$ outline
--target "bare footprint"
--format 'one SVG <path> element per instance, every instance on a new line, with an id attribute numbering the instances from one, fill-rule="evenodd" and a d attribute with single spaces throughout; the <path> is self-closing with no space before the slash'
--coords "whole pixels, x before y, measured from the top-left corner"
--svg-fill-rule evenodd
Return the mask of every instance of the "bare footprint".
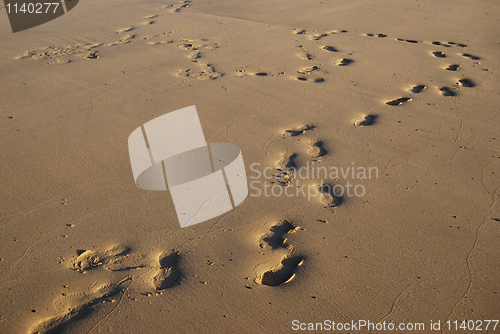
<path id="1" fill-rule="evenodd" d="M 141 268 L 146 265 L 144 257 L 140 255 L 130 254 L 130 248 L 123 245 L 118 245 L 113 247 L 112 247 L 104 252 L 98 252 L 90 250 L 81 250 L 77 252 L 78 254 L 71 262 L 70 269 L 83 272 L 102 265 L 106 269 L 110 271 L 116 271 L 129 270 Z"/>
<path id="2" fill-rule="evenodd" d="M 460 66 L 461 65 L 455 64 L 451 64 L 446 68 L 445 68 L 446 70 L 453 71 L 457 71 Z"/>
<path id="3" fill-rule="evenodd" d="M 389 101 L 386 102 L 387 105 L 395 106 L 398 106 L 406 102 L 411 101 L 411 98 L 409 97 L 404 97 Z"/>
<path id="4" fill-rule="evenodd" d="M 423 91 L 426 87 L 425 85 L 418 85 L 414 86 L 411 90 L 412 93 L 419 93 Z"/>
<path id="5" fill-rule="evenodd" d="M 458 95 L 449 88 L 447 87 L 442 87 L 438 89 L 441 91 L 441 92 L 443 96 L 450 97 L 452 97 Z"/>
<path id="6" fill-rule="evenodd" d="M 338 206 L 340 206 L 343 202 L 344 201 L 343 197 L 335 193 L 335 186 L 333 186 L 329 184 L 321 184 L 318 188 L 319 192 L 321 196 L 320 197 L 321 202 L 325 205 L 325 208 L 328 208 L 333 209 Z"/>
<path id="7" fill-rule="evenodd" d="M 313 125 L 305 125 L 297 129 L 293 129 L 285 130 L 284 134 L 283 132 L 283 137 L 287 138 L 297 136 L 309 131 L 313 131 L 316 130 L 315 126 Z"/>
<path id="8" fill-rule="evenodd" d="M 475 87 L 476 86 L 474 82 L 472 80 L 468 79 L 460 79 L 459 81 L 458 79 L 459 85 L 459 86 L 468 87 L 468 88 L 473 87 Z"/>
<path id="9" fill-rule="evenodd" d="M 440 51 L 436 51 L 431 53 L 436 57 L 441 58 L 445 58 L 446 56 L 446 54 Z"/>
<path id="10" fill-rule="evenodd" d="M 278 286 L 289 282 L 294 279 L 297 268 L 303 264 L 304 257 L 300 256 L 285 256 L 281 261 L 279 265 L 274 268 L 264 272 L 261 276 L 256 279 L 256 283 L 261 285 L 274 286 Z"/>
<path id="11" fill-rule="evenodd" d="M 97 289 L 97 290 L 89 301 L 72 308 L 68 309 L 67 313 L 44 320 L 34 325 L 29 332 L 31 334 L 50 334 L 63 333 L 66 326 L 71 322 L 82 318 L 89 314 L 97 307 L 105 303 L 109 303 L 113 301 L 111 297 L 122 294 L 123 292 L 132 281 L 130 277 L 126 277 L 114 285 L 104 285 Z"/>
<path id="12" fill-rule="evenodd" d="M 377 120 L 378 116 L 379 115 L 366 115 L 364 118 L 364 119 L 356 121 L 355 124 L 357 126 L 369 126 L 375 124 Z"/>
<path id="13" fill-rule="evenodd" d="M 257 275 L 255 282 L 260 285 L 275 286 L 286 284 L 294 278 L 296 270 L 303 262 L 304 257 L 300 255 L 294 255 L 294 250 L 292 246 L 287 243 L 287 236 L 300 230 L 300 227 L 288 221 L 284 220 L 279 222 L 270 228 L 271 233 L 263 235 L 258 241 L 259 248 L 267 249 L 270 248 L 272 255 L 276 255 L 284 250 L 287 251 L 287 255 L 282 256 L 280 261 L 276 266 L 269 268 L 267 261 L 260 264 L 267 266 L 268 269 L 264 269 L 260 275 Z"/>
<path id="14" fill-rule="evenodd" d="M 338 62 L 334 63 L 338 66 L 346 66 L 354 62 L 353 61 L 353 60 L 345 58 L 343 58 L 336 61 Z"/>
<path id="15" fill-rule="evenodd" d="M 283 248 L 287 248 L 287 240 L 286 235 L 290 233 L 295 233 L 300 228 L 287 220 L 284 220 L 279 222 L 275 225 L 270 228 L 271 233 L 264 235 L 259 239 L 258 244 L 260 248 L 264 248 L 268 246 L 272 249 Z"/>
<path id="16" fill-rule="evenodd" d="M 153 287 L 157 290 L 161 290 L 169 288 L 179 283 L 182 276 L 180 269 L 178 269 L 178 264 L 180 256 L 177 251 L 173 251 L 167 255 L 163 254 L 159 256 L 159 267 L 156 273 L 152 279 L 152 283 Z"/>
<path id="17" fill-rule="evenodd" d="M 322 140 L 318 140 L 312 144 L 308 143 L 310 147 L 310 154 L 314 159 L 318 159 L 326 155 L 327 153 L 326 149 L 324 147 L 324 143 Z"/>

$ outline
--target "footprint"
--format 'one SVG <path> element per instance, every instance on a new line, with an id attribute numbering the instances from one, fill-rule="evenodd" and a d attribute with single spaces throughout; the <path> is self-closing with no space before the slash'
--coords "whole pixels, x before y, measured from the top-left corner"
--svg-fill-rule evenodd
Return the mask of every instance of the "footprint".
<path id="1" fill-rule="evenodd" d="M 442 92 L 443 97 L 444 96 L 449 97 L 456 96 L 457 94 L 451 90 L 449 89 L 451 88 L 446 87 L 442 87 L 438 89 Z"/>
<path id="2" fill-rule="evenodd" d="M 305 34 L 307 33 L 306 30 L 302 30 L 296 29 L 294 30 L 294 34 Z"/>
<path id="3" fill-rule="evenodd" d="M 130 277 L 126 277 L 115 285 L 105 285 L 101 286 L 90 300 L 73 308 L 68 309 L 67 313 L 44 320 L 34 325 L 29 332 L 31 334 L 48 334 L 63 333 L 67 324 L 70 322 L 80 319 L 92 312 L 97 307 L 105 303 L 110 303 L 114 301 L 109 298 L 119 295 L 123 293 L 132 280 Z M 124 284 L 128 282 L 129 284 Z"/>
<path id="4" fill-rule="evenodd" d="M 298 73 L 303 74 L 309 74 L 314 71 L 319 70 L 319 67 L 317 66 L 309 66 L 311 67 L 307 67 L 302 70 L 297 71 Z"/>
<path id="5" fill-rule="evenodd" d="M 304 52 L 300 54 L 300 58 L 301 56 L 302 58 L 310 61 L 314 59 L 315 59 L 315 57 L 312 53 L 308 51 L 304 51 Z"/>
<path id="6" fill-rule="evenodd" d="M 415 86 L 411 89 L 412 93 L 419 93 L 423 91 L 426 87 L 425 85 L 417 85 Z"/>
<path id="7" fill-rule="evenodd" d="M 338 52 L 340 51 L 336 48 L 332 46 L 324 46 L 323 49 L 330 52 Z"/>
<path id="8" fill-rule="evenodd" d="M 300 227 L 296 226 L 292 223 L 286 220 L 284 220 L 279 222 L 275 225 L 270 228 L 271 233 L 263 235 L 259 240 L 258 244 L 260 248 L 265 248 L 268 246 L 272 249 L 282 248 L 286 248 L 290 245 L 287 245 L 287 241 L 286 234 L 294 233 L 298 231 Z"/>
<path id="9" fill-rule="evenodd" d="M 281 158 L 277 164 L 277 168 L 278 172 L 274 175 L 277 180 L 276 182 L 284 186 L 288 186 L 293 182 L 296 168 L 295 159 L 298 155 L 295 153 L 289 154 L 287 150 L 285 150 Z"/>
<path id="10" fill-rule="evenodd" d="M 418 41 L 416 40 L 400 39 L 399 38 L 396 40 L 401 41 L 402 41 L 410 43 L 418 43 Z"/>
<path id="11" fill-rule="evenodd" d="M 431 53 L 436 57 L 441 58 L 445 58 L 446 56 L 447 55 L 440 51 L 436 51 Z"/>
<path id="12" fill-rule="evenodd" d="M 325 79 L 323 78 L 310 78 L 302 76 L 298 76 L 300 77 L 295 77 L 296 80 L 303 81 L 307 81 L 315 83 L 320 83 L 325 81 Z"/>
<path id="13" fill-rule="evenodd" d="M 240 69 L 236 71 L 235 72 L 235 76 L 241 78 L 248 76 L 258 76 L 262 77 L 264 76 L 268 76 L 268 73 L 266 72 L 247 72 L 246 70 Z"/>
<path id="14" fill-rule="evenodd" d="M 339 59 L 336 63 L 336 65 L 341 66 L 346 66 L 352 63 L 353 61 L 353 60 L 345 58 L 341 58 L 343 59 Z"/>
<path id="15" fill-rule="evenodd" d="M 327 152 L 324 148 L 324 142 L 321 140 L 319 140 L 317 141 L 311 145 L 312 144 L 309 144 L 311 148 L 310 149 L 310 154 L 314 159 L 318 159 L 327 154 Z"/>
<path id="16" fill-rule="evenodd" d="M 182 276 L 181 272 L 178 268 L 178 264 L 180 256 L 177 251 L 173 251 L 166 255 L 162 254 L 159 258 L 159 267 L 156 273 L 152 279 L 152 283 L 153 287 L 157 290 L 161 290 L 169 288 L 177 284 L 180 280 Z"/>
<path id="17" fill-rule="evenodd" d="M 321 195 L 320 199 L 321 201 L 325 206 L 325 208 L 334 208 L 341 205 L 342 204 L 344 200 L 342 196 L 335 193 L 335 186 L 333 186 L 329 184 L 321 184 L 318 188 L 319 192 Z"/>
<path id="18" fill-rule="evenodd" d="M 90 250 L 83 250 L 77 251 L 78 255 L 71 261 L 70 269 L 82 272 L 89 270 L 102 265 L 106 269 L 110 271 L 116 271 L 129 270 L 141 268 L 146 265 L 144 257 L 140 255 L 129 254 L 130 248 L 123 245 L 117 245 L 104 252 L 98 252 Z"/>
<path id="19" fill-rule="evenodd" d="M 453 71 L 457 71 L 460 66 L 461 65 L 455 64 L 450 64 L 446 69 L 446 70 Z"/>
<path id="20" fill-rule="evenodd" d="M 468 88 L 473 87 L 475 87 L 476 86 L 472 80 L 468 79 L 460 79 L 459 82 L 459 86 L 468 87 Z"/>
<path id="21" fill-rule="evenodd" d="M 265 272 L 259 277 L 258 277 L 255 282 L 261 285 L 273 286 L 277 286 L 288 283 L 295 278 L 295 272 L 299 266 L 303 265 L 304 258 L 301 256 L 290 256 L 286 255 L 281 261 L 279 265 Z"/>
<path id="22" fill-rule="evenodd" d="M 355 125 L 358 126 L 369 126 L 375 124 L 377 120 L 378 116 L 379 115 L 366 115 L 363 120 L 359 120 L 355 122 Z"/>
<path id="23" fill-rule="evenodd" d="M 480 60 L 481 58 L 477 56 L 472 55 L 467 53 L 463 53 L 465 54 L 462 54 L 462 56 L 473 60 Z"/>
<path id="24" fill-rule="evenodd" d="M 263 271 L 255 280 L 256 283 L 260 285 L 275 286 L 286 284 L 294 278 L 297 267 L 303 263 L 304 257 L 300 255 L 294 255 L 295 252 L 292 246 L 287 243 L 287 236 L 300 230 L 300 227 L 288 221 L 284 220 L 270 228 L 271 233 L 263 235 L 258 242 L 259 247 L 263 249 L 269 249 L 273 252 L 278 252 L 279 249 L 288 251 L 286 255 L 282 256 L 280 262 L 275 266 Z M 280 253 L 273 253 L 270 255 L 275 255 Z M 267 261 L 261 264 L 267 265 Z"/>
<path id="25" fill-rule="evenodd" d="M 283 133 L 283 137 L 287 138 L 297 136 L 309 131 L 313 131 L 316 130 L 316 129 L 314 125 L 304 125 L 304 126 L 297 129 L 293 129 L 287 130 Z"/>
<path id="26" fill-rule="evenodd" d="M 124 28 L 117 31 L 117 33 L 129 32 L 130 31 L 134 30 L 135 28 L 133 25 L 132 27 Z"/>
<path id="27" fill-rule="evenodd" d="M 382 38 L 388 37 L 387 36 L 387 34 L 380 33 L 378 34 L 374 34 L 368 33 L 370 34 L 366 34 L 366 36 L 372 37 L 376 36 Z"/>
<path id="28" fill-rule="evenodd" d="M 409 101 L 413 100 L 409 97 L 404 97 L 400 98 L 386 102 L 387 105 L 396 106 L 398 106 L 408 101 Z"/>

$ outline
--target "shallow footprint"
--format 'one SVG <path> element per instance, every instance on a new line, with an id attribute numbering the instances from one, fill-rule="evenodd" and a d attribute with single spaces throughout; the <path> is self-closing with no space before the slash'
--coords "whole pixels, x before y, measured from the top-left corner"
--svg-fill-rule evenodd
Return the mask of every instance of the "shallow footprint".
<path id="1" fill-rule="evenodd" d="M 308 131 L 312 131 L 316 129 L 315 126 L 311 125 L 305 125 L 297 129 L 293 129 L 285 130 L 284 134 L 283 132 L 283 137 L 287 138 L 300 135 Z"/>

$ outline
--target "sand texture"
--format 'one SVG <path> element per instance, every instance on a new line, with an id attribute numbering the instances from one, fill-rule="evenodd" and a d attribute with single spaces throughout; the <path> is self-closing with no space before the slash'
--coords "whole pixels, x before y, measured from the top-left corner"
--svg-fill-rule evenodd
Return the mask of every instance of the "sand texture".
<path id="1" fill-rule="evenodd" d="M 85 0 L 61 18 L 13 35 L 4 8 L 0 9 L 0 333 L 292 333 L 294 319 L 302 323 L 367 321 L 393 323 L 424 323 L 429 333 L 431 322 L 500 319 L 500 33 L 500 3 L 496 1 L 411 1 L 381 0 L 265 1 L 213 0 L 171 1 Z M 195 104 L 207 143 L 232 143 L 242 150 L 250 194 L 236 209 L 194 226 L 181 229 L 169 191 L 145 191 L 134 185 L 127 140 L 132 131 L 156 117 Z M 337 168 L 338 175 L 298 175 L 298 169 Z M 359 190 L 358 195 L 338 194 L 349 183 Z M 362 169 L 373 171 L 372 177 L 357 175 Z M 476 333 L 495 333 L 483 325 Z M 443 333 L 463 332 L 441 327 Z M 355 333 L 373 332 L 365 327 Z"/>

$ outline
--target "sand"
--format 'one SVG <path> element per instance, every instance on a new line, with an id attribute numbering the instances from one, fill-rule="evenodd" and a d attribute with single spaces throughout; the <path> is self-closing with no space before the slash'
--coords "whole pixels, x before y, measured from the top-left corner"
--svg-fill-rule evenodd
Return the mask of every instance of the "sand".
<path id="1" fill-rule="evenodd" d="M 499 208 L 500 165 L 499 26 L 500 5 L 494 1 L 283 1 L 110 1 L 82 0 L 70 13 L 43 25 L 13 34 L 3 7 L 0 22 L 0 129 L 0 333 L 194 333 L 287 333 L 319 323 L 422 323 L 427 333 L 438 322 L 445 333 L 468 319 L 485 334 L 493 331 L 477 321 L 500 319 Z M 250 195 L 236 209 L 210 220 L 181 230 L 169 191 L 145 191 L 134 185 L 126 139 L 133 130 L 155 117 L 196 104 L 207 143 L 233 143 L 241 148 L 247 174 Z M 297 171 L 327 167 L 328 177 L 300 176 Z M 378 172 L 370 177 L 357 175 L 362 169 Z M 338 195 L 350 185 L 351 194 Z M 337 186 L 335 194 L 324 185 Z M 364 326 L 358 332 L 372 332 Z"/>

